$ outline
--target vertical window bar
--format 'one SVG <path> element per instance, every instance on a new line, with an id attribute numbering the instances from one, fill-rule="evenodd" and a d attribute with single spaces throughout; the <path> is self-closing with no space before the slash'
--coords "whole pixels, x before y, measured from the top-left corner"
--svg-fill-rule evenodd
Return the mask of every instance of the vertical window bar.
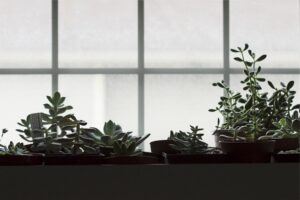
<path id="1" fill-rule="evenodd" d="M 52 93 L 58 91 L 58 0 L 52 0 L 52 71 Z"/>
<path id="2" fill-rule="evenodd" d="M 230 85 L 230 13 L 229 15 L 230 9 L 229 5 L 230 7 L 229 1 L 231 0 L 223 0 L 223 59 L 224 71 L 223 78 L 224 82 L 228 85 Z"/>
<path id="3" fill-rule="evenodd" d="M 139 136 L 143 136 L 144 134 L 144 0 L 138 0 L 138 132 Z M 144 148 L 144 146 L 141 147 Z"/>

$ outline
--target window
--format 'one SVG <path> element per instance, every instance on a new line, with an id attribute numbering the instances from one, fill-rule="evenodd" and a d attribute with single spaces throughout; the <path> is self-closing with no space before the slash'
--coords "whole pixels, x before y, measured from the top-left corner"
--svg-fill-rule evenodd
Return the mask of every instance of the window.
<path id="1" fill-rule="evenodd" d="M 247 42 L 259 53 L 268 53 L 268 58 L 262 66 L 266 77 L 274 82 L 295 80 L 296 87 L 300 88 L 300 37 L 299 0 L 290 0 L 283 2 L 279 0 L 86 0 L 26 0 L 0 0 L 0 56 L 1 128 L 7 127 L 11 133 L 5 141 L 19 139 L 13 130 L 17 128 L 16 122 L 27 114 L 41 111 L 45 96 L 58 89 L 67 97 L 67 103 L 74 106 L 74 112 L 82 119 L 88 121 L 90 126 L 101 128 L 106 120 L 112 119 L 119 123 L 127 130 L 131 130 L 137 135 L 152 133 L 148 141 L 167 138 L 170 130 L 187 130 L 190 123 L 205 128 L 205 139 L 210 145 L 214 145 L 212 133 L 216 124 L 218 114 L 206 111 L 217 103 L 221 91 L 211 86 L 212 83 L 223 79 L 237 89 L 242 73 L 241 67 L 233 61 L 228 49 Z M 150 150 L 147 143 L 145 149 Z M 300 100 L 299 93 L 296 101 Z"/>

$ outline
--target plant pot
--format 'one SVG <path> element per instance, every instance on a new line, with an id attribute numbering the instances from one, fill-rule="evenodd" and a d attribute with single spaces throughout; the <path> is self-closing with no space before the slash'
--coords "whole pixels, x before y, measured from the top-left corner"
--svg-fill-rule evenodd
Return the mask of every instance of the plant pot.
<path id="1" fill-rule="evenodd" d="M 220 141 L 225 141 L 225 140 L 220 138 L 220 135 L 223 135 L 230 136 L 231 134 L 229 130 L 217 130 L 213 133 L 215 141 L 215 145 L 217 148 L 221 148 L 220 145 Z"/>
<path id="2" fill-rule="evenodd" d="M 161 162 L 159 158 L 152 156 L 146 156 L 142 155 L 140 156 L 114 156 L 106 158 L 105 159 L 105 164 L 112 165 L 112 164 L 117 165 L 138 165 L 155 164 L 161 164 Z"/>
<path id="3" fill-rule="evenodd" d="M 294 153 L 296 154 L 275 154 L 274 157 L 274 162 L 279 163 L 299 163 L 300 161 L 300 154 L 298 153 Z"/>
<path id="4" fill-rule="evenodd" d="M 0 166 L 16 166 L 33 165 L 43 165 L 43 155 L 41 154 L 33 154 L 29 155 L 0 155 Z"/>
<path id="5" fill-rule="evenodd" d="M 170 148 L 170 144 L 174 144 L 175 143 L 171 140 L 156 140 L 158 141 L 154 141 L 150 142 L 151 151 L 152 153 L 161 154 L 164 152 L 170 154 L 179 153 L 179 152 L 171 147 Z"/>
<path id="6" fill-rule="evenodd" d="M 104 164 L 104 156 L 87 154 L 76 155 L 64 154 L 56 154 L 52 155 L 46 155 L 45 158 L 45 165 L 95 165 Z"/>
<path id="7" fill-rule="evenodd" d="M 274 150 L 276 153 L 282 151 L 294 150 L 299 148 L 299 138 L 284 138 L 280 139 L 274 139 L 275 141 L 275 150 Z"/>
<path id="8" fill-rule="evenodd" d="M 113 148 L 111 147 L 100 147 L 99 150 L 100 148 L 100 152 L 106 156 L 110 156 L 113 152 Z"/>
<path id="9" fill-rule="evenodd" d="M 227 163 L 229 160 L 227 155 L 225 154 L 168 154 L 164 153 L 164 155 L 165 159 L 168 164 L 200 164 L 219 163 Z"/>
<path id="10" fill-rule="evenodd" d="M 246 163 L 254 163 L 258 162 L 267 163 L 271 162 L 271 156 L 274 151 L 275 143 L 275 141 L 271 140 L 267 140 L 263 141 L 250 142 L 230 141 L 232 142 L 226 141 L 220 141 L 220 144 L 222 151 L 228 155 L 231 162 Z"/>

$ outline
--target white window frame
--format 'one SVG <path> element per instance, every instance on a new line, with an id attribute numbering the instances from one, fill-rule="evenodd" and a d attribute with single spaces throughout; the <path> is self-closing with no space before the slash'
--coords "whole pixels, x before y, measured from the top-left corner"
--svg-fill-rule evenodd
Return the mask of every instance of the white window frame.
<path id="1" fill-rule="evenodd" d="M 59 19 L 58 10 L 58 6 L 59 0 L 52 0 L 52 68 L 0 68 L 0 75 L 32 75 L 37 74 L 52 75 L 52 92 L 58 91 L 58 76 L 64 74 L 133 74 L 138 76 L 138 132 L 141 137 L 145 133 L 144 126 L 145 121 L 144 116 L 145 108 L 144 101 L 145 95 L 144 76 L 150 74 L 216 74 L 223 75 L 223 79 L 229 86 L 230 82 L 230 74 L 242 74 L 242 69 L 238 68 L 231 68 L 230 65 L 230 0 L 223 0 L 223 68 L 145 68 L 144 64 L 144 0 L 138 0 L 137 14 L 138 20 L 138 58 L 138 68 L 90 68 L 86 67 L 76 68 L 59 68 L 59 46 L 58 37 L 59 39 L 58 28 Z M 265 68 L 263 72 L 265 74 L 300 74 L 300 67 L 293 68 L 293 65 L 289 68 Z M 299 1 L 300 6 L 300 0 Z"/>

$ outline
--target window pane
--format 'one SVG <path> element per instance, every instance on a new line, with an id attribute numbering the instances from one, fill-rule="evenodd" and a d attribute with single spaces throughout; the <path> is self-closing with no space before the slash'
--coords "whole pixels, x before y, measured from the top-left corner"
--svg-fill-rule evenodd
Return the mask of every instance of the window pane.
<path id="1" fill-rule="evenodd" d="M 0 82 L 1 104 L 0 103 L 1 117 L 6 120 L 1 120 L 0 129 L 7 128 L 9 132 L 3 139 L 3 143 L 6 144 L 11 140 L 15 142 L 16 141 L 20 141 L 24 142 L 19 136 L 15 130 L 16 128 L 20 128 L 17 124 L 20 120 L 25 118 L 30 113 L 40 112 L 44 110 L 43 105 L 47 100 L 45 96 L 51 94 L 51 75 L 0 75 Z"/>
<path id="2" fill-rule="evenodd" d="M 50 67 L 51 63 L 51 1 L 49 0 L 6 0 L 0 0 L 0 28 L 1 26 L 0 35 L 0 68 L 43 68 Z"/>
<path id="3" fill-rule="evenodd" d="M 154 68 L 158 67 L 165 68 L 183 68 L 181 67 L 192 68 L 222 67 L 222 38 L 223 34 L 222 30 L 222 0 L 163 0 L 152 0 L 150 1 L 145 1 L 145 55 L 146 67 Z"/>
<path id="4" fill-rule="evenodd" d="M 299 13 L 299 0 L 290 0 L 286 1 L 278 0 L 230 0 L 231 20 L 231 47 L 241 46 L 246 42 L 259 54 L 267 53 L 268 57 L 262 66 L 266 67 L 276 67 L 281 68 L 286 67 L 295 68 L 299 67 L 300 61 L 300 50 L 299 46 L 300 40 L 300 31 L 299 26 L 300 22 Z M 232 67 L 240 67 L 237 62 L 232 60 Z"/>
<path id="5" fill-rule="evenodd" d="M 59 27 L 60 57 L 60 67 L 124 67 L 128 68 L 133 67 L 137 67 L 137 0 L 64 0 L 59 2 L 59 17 L 60 15 Z"/>
<path id="6" fill-rule="evenodd" d="M 222 75 L 146 75 L 145 84 L 146 89 L 145 94 L 145 127 L 146 133 L 152 133 L 147 142 L 160 139 L 167 139 L 171 130 L 178 131 L 178 130 L 189 131 L 189 125 L 198 125 L 203 128 L 205 133 L 204 140 L 210 144 L 208 145 L 214 145 L 214 140 L 212 134 L 217 123 L 218 114 L 208 112 L 208 109 L 216 106 L 219 98 L 223 91 L 217 88 L 212 86 L 212 83 L 222 79 Z M 145 149 L 149 150 L 149 145 L 147 144 Z"/>
<path id="7" fill-rule="evenodd" d="M 133 131 L 133 134 L 137 134 L 137 77 L 133 75 L 62 75 L 59 78 L 60 90 L 65 97 L 66 95 L 68 104 L 74 106 L 74 112 L 78 118 L 82 119 L 88 122 L 88 126 L 98 127 L 102 129 L 105 121 L 112 120 L 119 124 L 127 131 Z"/>

